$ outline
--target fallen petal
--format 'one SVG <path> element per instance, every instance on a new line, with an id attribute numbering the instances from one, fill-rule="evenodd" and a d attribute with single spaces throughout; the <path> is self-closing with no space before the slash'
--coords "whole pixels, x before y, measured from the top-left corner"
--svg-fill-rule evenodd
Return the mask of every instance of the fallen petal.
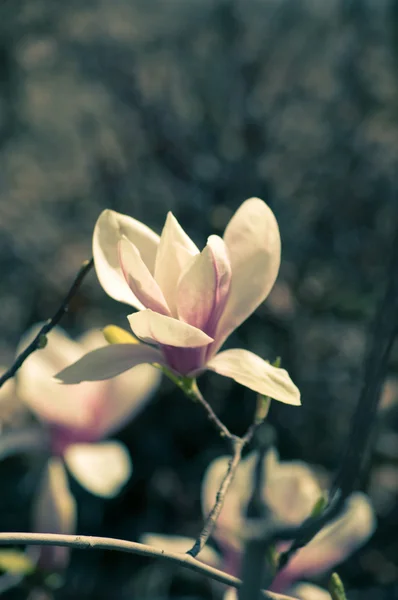
<path id="1" fill-rule="evenodd" d="M 218 354 L 208 362 L 207 368 L 223 376 L 230 377 L 239 383 L 261 394 L 291 405 L 300 406 L 300 393 L 298 389 L 292 381 L 286 370 L 272 366 L 255 354 L 246 350 L 240 349 L 231 349 Z"/>
<path id="2" fill-rule="evenodd" d="M 80 360 L 60 371 L 54 378 L 65 384 L 77 384 L 84 381 L 96 381 L 108 379 L 120 374 L 137 365 L 145 363 L 163 363 L 163 357 L 160 351 L 152 347 L 141 344 L 116 344 L 103 347 L 95 350 L 83 356 Z"/>
<path id="3" fill-rule="evenodd" d="M 110 210 L 106 210 L 101 213 L 96 223 L 93 236 L 93 252 L 95 268 L 101 285 L 108 295 L 117 300 L 128 304 L 140 309 L 144 307 L 135 296 L 127 284 L 119 262 L 118 243 L 124 236 L 137 247 L 144 262 L 150 272 L 154 272 L 156 254 L 159 243 L 159 236 L 144 224 L 128 216 Z"/>
<path id="4" fill-rule="evenodd" d="M 212 338 L 202 331 L 188 324 L 168 316 L 161 315 L 148 309 L 127 316 L 134 335 L 146 342 L 185 348 L 192 348 L 205 346 L 212 342 Z"/>
<path id="5" fill-rule="evenodd" d="M 129 453 L 123 444 L 115 441 L 109 441 L 105 442 L 92 444 L 74 444 L 68 447 L 65 453 L 64 458 L 68 468 L 80 485 L 93 494 L 105 498 L 111 498 L 117 495 L 131 476 L 132 472 L 132 465 Z"/>

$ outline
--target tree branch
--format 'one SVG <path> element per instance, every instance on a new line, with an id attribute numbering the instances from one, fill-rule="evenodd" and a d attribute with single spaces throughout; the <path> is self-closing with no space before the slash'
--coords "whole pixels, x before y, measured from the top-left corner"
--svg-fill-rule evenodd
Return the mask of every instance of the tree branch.
<path id="1" fill-rule="evenodd" d="M 46 341 L 46 336 L 60 321 L 64 314 L 68 312 L 69 306 L 70 303 L 84 279 L 93 266 L 93 259 L 92 258 L 83 263 L 76 276 L 71 287 L 54 316 L 45 323 L 33 340 L 27 347 L 15 360 L 13 364 L 0 378 L 0 389 L 7 380 L 13 377 L 24 362 L 31 354 L 45 345 Z"/>
<path id="2" fill-rule="evenodd" d="M 214 580 L 236 588 L 240 587 L 242 582 L 237 578 L 222 571 L 203 563 L 186 553 L 169 552 L 158 548 L 136 542 L 125 540 L 104 537 L 39 533 L 0 533 L 0 545 L 4 546 L 25 544 L 29 545 L 58 546 L 84 550 L 91 549 L 113 550 L 154 558 L 159 558 L 190 569 Z M 263 592 L 263 597 L 272 600 L 276 600 L 281 597 L 268 592 Z"/>

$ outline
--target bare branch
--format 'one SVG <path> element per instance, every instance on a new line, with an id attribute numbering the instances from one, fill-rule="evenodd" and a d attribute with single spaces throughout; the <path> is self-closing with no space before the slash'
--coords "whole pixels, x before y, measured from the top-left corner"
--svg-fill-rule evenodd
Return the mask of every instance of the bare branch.
<path id="1" fill-rule="evenodd" d="M 190 569 L 214 580 L 236 588 L 241 587 L 241 581 L 237 578 L 222 571 L 203 563 L 186 553 L 169 552 L 158 548 L 136 542 L 125 540 L 103 537 L 39 533 L 0 533 L 0 545 L 4 546 L 25 544 L 29 545 L 58 546 L 84 550 L 91 549 L 113 550 L 154 558 L 159 558 Z M 273 600 L 281 597 L 269 592 L 263 592 L 263 597 Z"/>
<path id="2" fill-rule="evenodd" d="M 46 336 L 60 321 L 64 314 L 68 312 L 69 306 L 70 303 L 84 279 L 93 266 L 93 259 L 92 258 L 83 263 L 76 276 L 71 287 L 54 316 L 45 323 L 33 340 L 27 347 L 15 360 L 13 364 L 0 378 L 0 388 L 8 380 L 13 377 L 24 362 L 32 353 L 41 348 L 45 344 Z"/>

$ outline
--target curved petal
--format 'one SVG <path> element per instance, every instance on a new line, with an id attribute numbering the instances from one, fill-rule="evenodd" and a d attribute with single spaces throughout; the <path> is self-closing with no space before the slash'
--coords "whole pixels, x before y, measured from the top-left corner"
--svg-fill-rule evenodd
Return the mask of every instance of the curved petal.
<path id="1" fill-rule="evenodd" d="M 46 422 L 68 427 L 84 427 L 91 421 L 92 399 L 104 396 L 104 384 L 100 382 L 85 383 L 74 389 L 72 394 L 70 389 L 59 385 L 53 378 L 54 374 L 65 366 L 78 360 L 82 357 L 84 350 L 81 345 L 73 341 L 65 334 L 61 328 L 57 327 L 49 334 L 46 347 L 35 352 L 26 360 L 18 372 L 17 381 L 17 392 L 22 401 L 41 419 Z M 33 328 L 23 339 L 20 345 L 21 349 L 27 346 L 39 330 L 39 326 Z"/>
<path id="2" fill-rule="evenodd" d="M 125 484 L 129 479 L 132 473 L 132 466 L 130 456 L 124 445 L 115 441 L 108 441 L 106 442 L 91 444 L 74 444 L 68 447 L 65 453 L 64 458 L 68 468 L 80 485 L 93 494 L 105 498 L 111 498 L 117 495 Z"/>
<path id="3" fill-rule="evenodd" d="M 145 308 L 149 308 L 161 314 L 171 315 L 166 301 L 160 288 L 142 259 L 140 254 L 136 247 L 124 236 L 119 242 L 119 246 L 120 262 L 124 276 L 131 290 Z"/>
<path id="4" fill-rule="evenodd" d="M 369 539 L 376 527 L 375 516 L 369 500 L 363 493 L 354 493 L 348 500 L 343 515 L 324 528 L 308 545 L 298 551 L 285 569 L 280 572 L 280 577 L 285 581 L 292 581 L 322 573 L 340 563 Z"/>
<path id="5" fill-rule="evenodd" d="M 321 489 L 313 472 L 304 462 L 296 461 L 279 462 L 276 451 L 272 449 L 267 453 L 266 462 L 266 473 L 264 491 L 264 500 L 276 516 L 281 523 L 288 525 L 299 525 L 310 515 L 321 495 Z M 272 461 L 269 459 L 273 455 Z"/>
<path id="6" fill-rule="evenodd" d="M 69 489 L 68 478 L 60 458 L 50 458 L 47 464 L 38 488 L 34 505 L 32 531 L 40 533 L 48 533 L 71 534 L 75 533 L 77 520 L 77 509 L 75 500 Z M 39 548 L 39 556 L 38 561 L 41 567 L 48 570 L 60 570 L 66 568 L 69 560 L 70 549 L 52 546 L 44 546 Z"/>
<path id="7" fill-rule="evenodd" d="M 196 539 L 182 536 L 166 535 L 150 533 L 145 533 L 140 539 L 141 543 L 164 549 L 164 550 L 169 552 L 178 553 L 185 553 L 194 546 Z M 222 562 L 220 555 L 213 549 L 207 545 L 202 550 L 196 558 L 202 562 L 215 567 L 221 566 Z"/>
<path id="8" fill-rule="evenodd" d="M 323 589 L 318 586 L 308 583 L 301 583 L 288 590 L 299 600 L 331 600 L 331 596 L 327 591 Z"/>
<path id="9" fill-rule="evenodd" d="M 219 317 L 223 310 L 228 297 L 231 279 L 231 268 L 226 247 L 222 239 L 214 235 L 209 237 L 207 245 L 201 253 L 192 258 L 187 268 L 182 274 L 178 283 L 177 294 L 177 305 L 178 315 L 181 320 L 202 330 L 212 335 L 215 330 Z"/>
<path id="10" fill-rule="evenodd" d="M 265 299 L 269 293 L 276 279 L 280 264 L 281 243 L 278 225 L 273 213 L 266 203 L 257 198 L 251 198 L 243 203 L 232 218 L 227 227 L 224 236 L 224 240 L 228 250 L 232 268 L 232 278 L 230 294 L 224 311 L 218 326 L 214 351 L 218 349 L 229 334 L 243 322 Z"/>
<path id="11" fill-rule="evenodd" d="M 118 248 L 118 242 L 124 236 L 137 247 L 145 264 L 151 273 L 153 273 L 157 250 L 160 237 L 144 224 L 128 216 L 109 210 L 105 210 L 100 215 L 95 225 L 93 237 L 93 255 L 96 272 L 101 285 L 108 295 L 117 300 L 141 309 L 143 305 L 134 295 L 126 282 L 119 263 Z"/>
<path id="12" fill-rule="evenodd" d="M 103 347 L 90 352 L 73 364 L 65 368 L 55 375 L 56 379 L 65 384 L 76 384 L 86 381 L 98 381 L 108 379 L 120 374 L 137 365 L 145 363 L 163 363 L 163 356 L 157 349 L 143 344 L 116 344 Z"/>
<path id="13" fill-rule="evenodd" d="M 164 316 L 147 309 L 128 316 L 129 323 L 134 334 L 145 342 L 150 342 L 159 344 L 185 348 L 192 348 L 205 346 L 212 342 L 213 338 L 209 337 L 206 333 L 188 324 L 171 317 Z"/>
<path id="14" fill-rule="evenodd" d="M 300 405 L 300 393 L 298 389 L 292 381 L 286 370 L 272 366 L 255 354 L 243 349 L 231 349 L 218 354 L 207 363 L 207 368 L 227 377 L 230 377 L 239 383 L 261 394 L 291 405 Z"/>
<path id="15" fill-rule="evenodd" d="M 96 427 L 96 431 L 99 437 L 103 437 L 120 429 L 121 427 L 139 414 L 151 399 L 159 386 L 161 380 L 162 374 L 160 370 L 148 364 L 141 364 L 117 376 L 109 381 L 110 388 L 108 392 L 108 401 L 103 416 L 99 421 Z"/>
<path id="16" fill-rule="evenodd" d="M 162 291 L 173 316 L 177 315 L 176 296 L 177 284 L 181 273 L 193 256 L 199 253 L 198 248 L 184 231 L 173 214 L 169 212 L 162 232 L 156 257 L 155 272 L 155 279 Z"/>

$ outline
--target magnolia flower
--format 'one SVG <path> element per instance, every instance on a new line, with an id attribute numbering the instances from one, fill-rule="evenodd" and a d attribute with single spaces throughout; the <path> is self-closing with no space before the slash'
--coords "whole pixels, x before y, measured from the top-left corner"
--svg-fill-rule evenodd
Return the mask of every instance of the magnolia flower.
<path id="1" fill-rule="evenodd" d="M 231 378 L 255 391 L 286 403 L 300 405 L 300 393 L 285 370 L 273 366 L 248 350 L 234 349 L 218 352 L 225 340 L 267 297 L 278 275 L 281 247 L 278 225 L 270 208 L 261 199 L 253 198 L 243 203 L 229 223 L 223 238 L 211 234 L 202 253 L 180 226 L 173 214 L 169 212 L 160 237 L 144 224 L 130 217 L 108 210 L 103 211 L 96 224 L 93 239 L 93 254 L 96 271 L 102 287 L 112 298 L 130 305 L 139 310 L 127 317 L 134 335 L 144 343 L 138 344 L 114 344 L 90 353 L 74 364 L 58 373 L 57 377 L 65 383 L 108 379 L 142 363 L 153 363 L 165 366 L 177 374 L 194 378 L 207 369 Z"/>
<path id="2" fill-rule="evenodd" d="M 289 593 L 294 582 L 323 573 L 341 562 L 364 543 L 372 534 L 375 528 L 375 517 L 369 501 L 363 493 L 353 493 L 348 499 L 344 512 L 317 534 L 309 544 L 298 551 L 288 564 L 275 578 L 270 589 L 277 592 Z M 282 525 L 299 525 L 310 515 L 321 495 L 321 489 L 312 471 L 306 464 L 299 461 L 287 462 L 279 462 L 277 452 L 271 448 L 264 460 L 264 478 L 263 501 Z M 213 534 L 222 549 L 225 570 L 234 575 L 239 575 L 242 553 L 242 541 L 240 533 L 244 525 L 246 510 L 251 493 L 256 456 L 252 452 L 239 466 L 227 495 Z M 207 470 L 202 487 L 203 511 L 206 515 L 214 504 L 217 492 L 227 468 L 229 457 L 221 457 L 213 462 Z M 277 550 L 286 550 L 286 545 L 280 545 Z"/>
<path id="3" fill-rule="evenodd" d="M 115 441 L 99 441 L 118 429 L 140 411 L 154 392 L 160 380 L 160 372 L 149 365 L 143 365 L 110 381 L 83 383 L 72 388 L 60 386 L 52 378 L 53 374 L 63 366 L 80 357 L 87 351 L 106 344 L 101 332 L 93 331 L 85 335 L 77 342 L 72 341 L 60 328 L 55 328 L 50 334 L 45 348 L 35 352 L 27 359 L 18 372 L 16 394 L 41 421 L 47 433 L 49 457 L 36 490 L 33 505 L 32 530 L 38 532 L 72 534 L 76 532 L 77 512 L 76 502 L 70 490 L 66 468 L 83 487 L 95 495 L 106 498 L 114 497 L 130 477 L 132 469 L 129 454 L 123 444 Z M 28 555 L 37 565 L 49 571 L 62 571 L 68 564 L 70 552 L 68 548 L 45 546 L 28 548 Z M 31 331 L 21 343 L 21 349 L 27 344 L 36 331 Z M 21 440 L 21 450 L 26 448 L 26 439 L 26 435 Z"/>
<path id="4" fill-rule="evenodd" d="M 72 341 L 60 328 L 55 328 L 49 336 L 47 346 L 31 355 L 19 370 L 17 382 L 17 392 L 20 397 L 44 424 L 49 436 L 50 454 L 55 457 L 61 457 L 70 471 L 80 484 L 94 494 L 105 497 L 110 497 L 117 494 L 131 474 L 131 465 L 129 455 L 123 444 L 115 441 L 99 441 L 118 429 L 140 411 L 151 396 L 159 383 L 160 372 L 149 365 L 143 365 L 110 381 L 84 383 L 71 387 L 60 386 L 51 377 L 64 365 L 79 358 L 88 350 L 105 345 L 105 341 L 100 331 L 93 331 L 85 335 L 77 342 Z M 25 340 L 21 345 L 27 345 Z"/>

